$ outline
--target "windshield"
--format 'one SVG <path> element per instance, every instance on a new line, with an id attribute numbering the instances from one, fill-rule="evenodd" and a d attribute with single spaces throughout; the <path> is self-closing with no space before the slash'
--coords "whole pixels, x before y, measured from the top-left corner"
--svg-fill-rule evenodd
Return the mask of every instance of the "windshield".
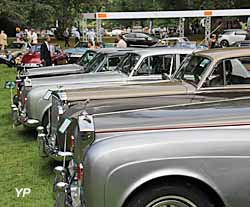
<path id="1" fill-rule="evenodd" d="M 179 70 L 175 73 L 174 78 L 175 79 L 179 79 L 194 83 L 196 85 L 198 84 L 211 62 L 211 60 L 206 57 L 198 56 L 191 55 L 186 58 L 182 64 Z"/>
<path id="2" fill-rule="evenodd" d="M 124 73 L 128 75 L 130 75 L 131 72 L 137 63 L 139 61 L 140 57 L 138 54 L 132 53 L 128 53 L 120 63 L 117 68 L 119 70 Z"/>
<path id="3" fill-rule="evenodd" d="M 36 45 L 34 46 L 33 46 L 30 48 L 30 52 L 35 53 L 36 52 L 40 52 L 41 45 Z"/>
<path id="4" fill-rule="evenodd" d="M 106 55 L 104 54 L 97 54 L 89 63 L 86 68 L 85 72 L 87 72 L 96 71 L 97 69 L 103 61 L 104 60 Z"/>
<path id="5" fill-rule="evenodd" d="M 81 57 L 78 62 L 79 65 L 84 66 L 91 62 L 91 61 L 94 57 L 96 54 L 94 51 L 88 51 L 84 53 Z"/>

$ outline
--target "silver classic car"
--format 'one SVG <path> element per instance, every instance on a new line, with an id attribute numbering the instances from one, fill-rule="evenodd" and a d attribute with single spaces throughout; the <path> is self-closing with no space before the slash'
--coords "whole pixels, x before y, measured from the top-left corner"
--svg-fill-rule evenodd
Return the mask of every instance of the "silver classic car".
<path id="1" fill-rule="evenodd" d="M 178 68 L 182 60 L 187 54 L 191 54 L 193 50 L 191 49 L 178 49 L 152 48 L 150 49 L 145 49 L 132 52 L 128 52 L 120 64 L 116 67 L 120 59 L 116 57 L 124 56 L 125 51 L 112 54 L 105 59 L 100 56 L 96 56 L 93 60 L 93 62 L 89 68 L 93 71 L 86 74 L 71 75 L 56 77 L 43 78 L 28 80 L 25 79 L 25 85 L 22 91 L 21 100 L 19 106 L 19 119 L 22 123 L 33 127 L 42 122 L 48 114 L 51 103 L 50 95 L 46 100 L 47 89 L 55 90 L 56 89 L 62 90 L 62 88 L 66 89 L 75 88 L 91 88 L 97 86 L 117 85 L 128 84 L 135 84 L 149 82 L 162 81 L 162 73 L 166 73 L 168 77 Z"/>
<path id="2" fill-rule="evenodd" d="M 249 136 L 250 128 L 250 97 L 227 100 L 190 104 L 180 106 L 149 108 L 134 110 L 95 114 L 91 116 L 84 112 L 71 117 L 71 121 L 77 124 L 73 134 L 68 134 L 71 138 L 71 148 L 74 144 L 74 156 L 68 167 L 60 166 L 55 168 L 56 175 L 54 189 L 57 194 L 55 206 L 60 207 L 66 206 L 81 207 L 164 207 L 168 206 L 181 207 L 201 207 L 248 206 L 250 199 L 249 158 L 250 154 L 249 150 L 250 146 Z M 67 156 L 71 153 L 63 152 L 62 156 Z"/>

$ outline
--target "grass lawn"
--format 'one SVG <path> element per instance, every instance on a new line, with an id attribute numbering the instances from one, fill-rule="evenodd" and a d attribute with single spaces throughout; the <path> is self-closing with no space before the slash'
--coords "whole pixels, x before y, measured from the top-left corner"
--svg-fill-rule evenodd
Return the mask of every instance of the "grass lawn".
<path id="1" fill-rule="evenodd" d="M 0 64 L 0 161 L 1 165 L 0 170 L 0 206 L 11 207 L 42 207 L 53 206 L 52 187 L 54 176 L 53 170 L 55 163 L 48 159 L 39 158 L 36 140 L 36 133 L 33 131 L 29 131 L 21 126 L 19 126 L 13 130 L 10 115 L 10 93 L 9 89 L 4 89 L 3 87 L 6 80 L 15 80 L 16 70 Z M 23 198 L 22 194 L 18 199 L 15 187 L 16 188 L 31 188 L 31 193 Z"/>

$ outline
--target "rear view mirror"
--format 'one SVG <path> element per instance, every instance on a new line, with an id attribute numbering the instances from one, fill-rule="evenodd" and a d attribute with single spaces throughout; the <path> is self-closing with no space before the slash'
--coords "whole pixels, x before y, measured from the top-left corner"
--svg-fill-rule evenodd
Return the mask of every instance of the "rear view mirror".
<path id="1" fill-rule="evenodd" d="M 171 77 L 166 73 L 162 73 L 162 79 L 165 80 L 171 80 Z"/>

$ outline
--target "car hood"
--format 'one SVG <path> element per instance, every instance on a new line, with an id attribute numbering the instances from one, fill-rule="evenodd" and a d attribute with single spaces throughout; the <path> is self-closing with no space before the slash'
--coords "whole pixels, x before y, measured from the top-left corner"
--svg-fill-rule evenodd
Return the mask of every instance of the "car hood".
<path id="1" fill-rule="evenodd" d="M 55 77 L 37 78 L 35 78 L 31 79 L 32 87 L 43 86 L 48 85 L 58 85 L 63 86 L 61 85 L 75 84 L 80 83 L 78 84 L 88 83 L 92 83 L 101 84 L 104 82 L 122 82 L 126 80 L 127 76 L 124 74 L 117 71 L 114 71 L 110 72 L 104 72 L 92 73 L 78 74 Z"/>
<path id="2" fill-rule="evenodd" d="M 169 104 L 165 106 L 154 108 L 147 108 L 140 110 L 134 110 L 115 113 L 107 113 L 94 116 L 96 135 L 96 141 L 122 135 L 132 135 L 136 133 L 148 133 L 154 131 L 185 129 L 219 126 L 246 125 L 244 124 L 250 123 L 250 119 L 247 115 L 250 111 L 249 105 L 249 100 L 244 100 L 242 101 L 218 101 L 217 103 L 213 102 L 192 104 L 187 105 L 179 104 L 179 106 L 173 106 L 173 104 Z M 242 103 L 242 105 L 238 105 L 237 103 Z"/>
<path id="3" fill-rule="evenodd" d="M 61 65 L 45 67 L 30 69 L 29 68 L 28 70 L 19 76 L 23 78 L 29 76 L 30 78 L 38 76 L 49 76 L 53 74 L 57 75 L 66 73 L 65 74 L 77 72 L 80 72 L 82 68 L 82 66 L 75 64 L 70 64 L 66 65 Z"/>
<path id="4" fill-rule="evenodd" d="M 85 165 L 87 170 L 89 166 L 86 162 L 91 158 L 91 164 L 96 163 L 93 167 L 97 166 L 97 160 L 105 164 L 113 156 L 111 167 L 118 166 L 124 166 L 130 164 L 139 163 L 143 161 L 151 161 L 150 165 L 155 160 L 164 160 L 173 158 L 176 159 L 196 157 L 229 157 L 234 156 L 249 155 L 249 141 L 248 137 L 250 126 L 237 127 L 233 127 L 199 128 L 173 130 L 150 131 L 133 133 L 134 134 L 119 135 L 100 140 L 92 145 L 85 156 Z M 183 166 L 187 160 L 183 160 L 184 163 L 179 165 Z M 239 134 L 240 136 L 240 143 L 239 140 Z"/>
<path id="5" fill-rule="evenodd" d="M 34 63 L 41 63 L 40 57 L 40 53 L 27 53 L 23 56 L 22 61 L 23 64 Z"/>
<path id="6" fill-rule="evenodd" d="M 124 112 L 128 110 L 136 110 L 146 108 L 156 107 L 160 107 L 166 105 L 173 105 L 183 103 L 189 103 L 190 99 L 186 98 L 186 94 L 191 91 L 195 91 L 195 88 L 185 83 L 178 81 L 172 82 L 168 82 L 164 82 L 154 83 L 140 84 L 118 85 L 111 87 L 110 86 L 104 87 L 89 88 L 75 93 L 66 92 L 67 102 L 71 102 L 72 106 L 64 113 L 63 117 L 71 117 L 77 118 L 81 111 L 86 110 L 90 114 L 98 117 L 109 113 L 117 113 Z M 86 100 L 90 100 L 90 102 L 86 108 L 85 104 L 81 104 Z"/>

